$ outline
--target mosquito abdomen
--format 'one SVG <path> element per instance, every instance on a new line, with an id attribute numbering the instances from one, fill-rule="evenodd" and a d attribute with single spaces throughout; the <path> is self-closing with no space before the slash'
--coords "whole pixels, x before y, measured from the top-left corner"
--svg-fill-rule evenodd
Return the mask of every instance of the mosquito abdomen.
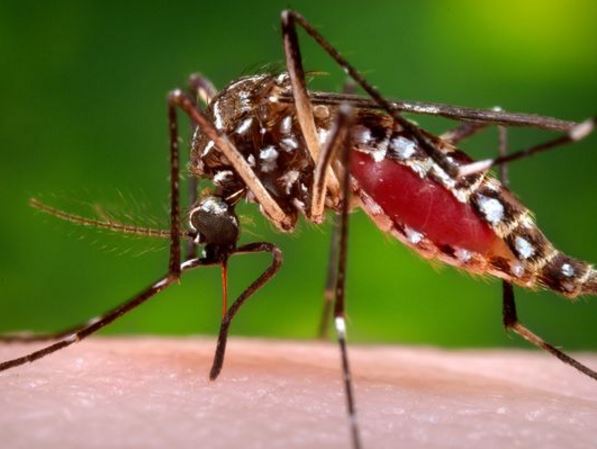
<path id="1" fill-rule="evenodd" d="M 388 232 L 426 258 L 439 260 L 476 274 L 490 274 L 528 288 L 546 287 L 568 297 L 597 294 L 597 273 L 591 265 L 565 255 L 556 249 L 537 226 L 531 212 L 506 188 L 489 174 L 476 174 L 456 180 L 451 178 L 420 150 L 415 139 L 401 131 L 389 131 L 385 133 L 377 131 L 377 139 L 368 132 L 366 141 L 356 135 L 351 170 L 355 180 L 356 191 L 365 210 L 384 231 Z M 444 152 L 457 164 L 468 163 L 471 158 L 447 144 Z"/>
<path id="2" fill-rule="evenodd" d="M 361 152 L 354 152 L 351 172 L 363 190 L 374 199 L 388 216 L 396 223 L 400 223 L 411 242 L 415 243 L 424 236 L 435 242 L 438 246 L 445 245 L 485 254 L 497 254 L 506 255 L 508 251 L 487 222 L 480 218 L 470 203 L 459 201 L 445 188 L 428 177 L 422 177 L 405 165 L 399 164 L 387 158 L 376 162 L 368 155 Z"/>

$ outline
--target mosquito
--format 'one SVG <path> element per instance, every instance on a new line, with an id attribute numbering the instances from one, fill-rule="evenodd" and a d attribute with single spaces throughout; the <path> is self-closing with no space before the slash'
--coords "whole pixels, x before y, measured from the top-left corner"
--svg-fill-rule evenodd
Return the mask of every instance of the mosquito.
<path id="1" fill-rule="evenodd" d="M 3 341 L 56 341 L 27 355 L 0 363 L 0 372 L 41 358 L 81 340 L 113 322 L 179 280 L 184 272 L 213 264 L 222 268 L 223 314 L 209 379 L 215 380 L 222 370 L 230 324 L 242 305 L 277 273 L 282 263 L 282 251 L 269 241 L 239 245 L 240 225 L 234 208 L 242 199 L 259 205 L 260 211 L 280 232 L 292 233 L 300 217 L 319 225 L 329 210 L 334 216 L 321 334 L 332 317 L 340 350 L 352 447 L 361 448 L 361 441 L 346 342 L 344 290 L 350 210 L 360 207 L 376 225 L 427 259 L 437 260 L 469 272 L 503 279 L 503 325 L 596 381 L 597 373 L 542 339 L 518 320 L 513 285 L 528 288 L 546 287 L 569 298 L 597 294 L 597 271 L 589 264 L 567 256 L 555 248 L 537 226 L 530 211 L 508 190 L 505 164 L 582 139 L 593 131 L 594 118 L 579 123 L 547 117 L 430 103 L 389 101 L 375 88 L 303 17 L 295 11 L 282 11 L 281 22 L 286 71 L 241 77 L 219 91 L 203 75 L 191 75 L 188 91 L 174 89 L 167 98 L 170 147 L 170 230 L 145 229 L 111 221 L 94 220 L 64 212 L 32 199 L 33 206 L 65 220 L 121 232 L 169 238 L 169 268 L 164 276 L 124 303 L 87 323 L 50 335 L 6 335 Z M 297 32 L 300 26 L 368 96 L 308 91 Z M 227 264 L 232 255 L 269 253 L 273 259 L 266 270 L 227 307 Z M 191 201 L 186 228 L 181 223 L 178 110 L 187 115 L 195 127 L 190 149 Z M 499 126 L 499 156 L 477 162 L 456 147 L 460 141 L 491 125 Z M 519 151 L 506 154 L 506 127 L 531 127 L 562 132 L 561 136 Z M 437 137 L 401 115 L 405 112 L 445 117 L 461 123 L 454 129 Z M 198 180 L 212 181 L 211 192 L 198 194 Z M 181 243 L 187 240 L 187 253 L 183 260 Z M 488 170 L 499 166 L 499 180 Z"/>

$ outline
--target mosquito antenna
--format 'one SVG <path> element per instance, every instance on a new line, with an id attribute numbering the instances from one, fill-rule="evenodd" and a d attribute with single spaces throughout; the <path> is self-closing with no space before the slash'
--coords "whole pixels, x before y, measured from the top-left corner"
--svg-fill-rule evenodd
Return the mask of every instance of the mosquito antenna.
<path id="1" fill-rule="evenodd" d="M 36 198 L 31 198 L 29 201 L 30 206 L 40 211 L 65 221 L 80 225 L 102 229 L 125 234 L 156 238 L 162 238 L 166 239 L 170 238 L 170 231 L 166 229 L 160 229 L 144 227 L 122 223 L 111 219 L 106 214 L 102 214 L 104 219 L 94 219 L 75 214 L 61 210 L 46 204 Z M 186 232 L 182 234 L 185 237 L 189 237 Z"/>

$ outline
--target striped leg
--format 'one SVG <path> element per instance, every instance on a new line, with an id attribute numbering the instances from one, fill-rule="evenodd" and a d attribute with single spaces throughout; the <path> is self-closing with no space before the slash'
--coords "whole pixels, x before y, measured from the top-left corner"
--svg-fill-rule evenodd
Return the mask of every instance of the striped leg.
<path id="1" fill-rule="evenodd" d="M 319 156 L 315 169 L 312 198 L 317 198 L 316 191 L 322 199 L 325 195 L 325 185 L 324 178 L 327 168 L 331 166 L 335 153 L 340 152 L 339 158 L 341 169 L 341 193 L 340 212 L 335 218 L 326 289 L 331 302 L 331 290 L 333 284 L 334 294 L 334 305 L 333 310 L 336 333 L 341 355 L 343 376 L 349 421 L 353 448 L 357 449 L 361 447 L 360 433 L 357 419 L 352 379 L 348 356 L 346 340 L 345 309 L 345 284 L 347 253 L 348 229 L 351 191 L 350 174 L 351 151 L 348 145 L 349 130 L 352 120 L 352 110 L 349 105 L 344 104 L 339 107 L 337 118 L 325 148 Z M 324 308 L 324 315 L 322 319 L 322 326 L 326 326 L 329 319 Z M 330 301 L 326 307 L 331 307 Z"/>
<path id="2" fill-rule="evenodd" d="M 361 448 L 360 434 L 356 414 L 354 394 L 346 344 L 345 309 L 345 297 L 344 292 L 346 269 L 348 229 L 348 214 L 350 207 L 351 188 L 350 177 L 350 165 L 351 153 L 348 143 L 349 131 L 352 120 L 352 109 L 346 103 L 339 106 L 337 118 L 325 147 L 318 157 L 315 169 L 312 191 L 312 202 L 321 201 L 318 208 L 316 204 L 315 210 L 323 209 L 326 188 L 325 179 L 326 173 L 331 166 L 335 153 L 340 152 L 341 180 L 341 191 L 340 213 L 335 217 L 334 232 L 332 239 L 326 290 L 327 296 L 321 323 L 322 333 L 326 330 L 329 319 L 329 314 L 327 310 L 331 309 L 332 287 L 334 291 L 334 320 L 338 343 L 340 348 L 346 399 L 353 447 Z"/>
<path id="3" fill-rule="evenodd" d="M 342 174 L 340 212 L 335 218 L 327 276 L 324 309 L 320 329 L 320 335 L 325 334 L 332 306 L 332 298 L 334 298 L 334 321 L 341 354 L 344 383 L 353 447 L 361 448 L 360 434 L 356 417 L 354 396 L 346 343 L 345 309 L 344 290 L 346 266 L 348 228 L 348 214 L 350 206 L 351 187 L 350 182 L 350 159 L 351 151 L 347 144 L 352 116 L 352 110 L 348 105 L 342 104 L 339 109 L 336 121 L 324 148 L 317 156 L 312 189 L 312 213 L 322 214 L 326 192 L 326 188 L 330 188 L 326 181 L 327 173 L 331 167 L 336 153 L 340 151 L 340 162 Z"/>
<path id="4" fill-rule="evenodd" d="M 345 144 L 342 149 L 341 164 L 344 168 L 342 175 L 342 198 L 340 216 L 336 280 L 334 311 L 334 323 L 341 354 L 345 391 L 353 449 L 361 449 L 360 431 L 356 414 L 354 394 L 346 342 L 345 307 L 345 283 L 347 256 L 347 248 L 349 224 L 348 215 L 350 207 L 351 186 L 350 181 L 350 174 L 351 152 Z"/>
<path id="5" fill-rule="evenodd" d="M 329 253 L 323 299 L 323 306 L 317 335 L 319 339 L 327 339 L 328 329 L 331 316 L 336 282 L 336 275 L 338 260 L 339 243 L 341 219 L 340 215 L 336 213 L 333 218 L 332 233 L 330 241 L 330 246 Z M 344 83 L 342 92 L 346 94 L 354 93 L 356 86 L 354 82 L 349 79 Z M 337 122 L 334 128 L 337 129 L 338 125 Z M 315 191 L 315 182 L 313 189 Z M 337 151 L 333 150 L 334 154 Z"/>

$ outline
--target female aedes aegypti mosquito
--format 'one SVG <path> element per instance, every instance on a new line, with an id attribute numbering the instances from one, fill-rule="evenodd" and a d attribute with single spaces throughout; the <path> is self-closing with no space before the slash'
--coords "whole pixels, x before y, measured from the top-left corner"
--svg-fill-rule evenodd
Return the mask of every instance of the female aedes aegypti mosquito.
<path id="1" fill-rule="evenodd" d="M 189 93 L 174 89 L 168 96 L 168 116 L 170 139 L 170 229 L 166 231 L 140 228 L 110 221 L 94 220 L 59 211 L 33 199 L 32 206 L 71 222 L 123 232 L 170 238 L 169 266 L 166 275 L 120 306 L 80 326 L 50 335 L 15 335 L 2 337 L 4 341 L 35 341 L 55 339 L 55 343 L 27 355 L 0 363 L 0 372 L 38 359 L 91 335 L 177 281 L 184 272 L 201 266 L 216 265 L 223 267 L 224 311 L 210 377 L 215 380 L 222 369 L 230 323 L 244 302 L 279 271 L 283 253 L 272 243 L 260 242 L 238 245 L 240 229 L 234 206 L 242 199 L 259 204 L 261 212 L 282 232 L 293 232 L 300 215 L 319 225 L 328 209 L 335 213 L 322 330 L 333 316 L 342 358 L 342 366 L 353 447 L 361 447 L 346 346 L 344 286 L 347 254 L 348 212 L 357 206 L 364 210 L 383 231 L 389 233 L 427 259 L 435 259 L 473 273 L 495 275 L 503 280 L 503 324 L 530 342 L 596 380 L 597 373 L 551 345 L 518 321 L 512 284 L 528 288 L 545 287 L 571 298 L 597 293 L 597 271 L 590 265 L 567 256 L 555 249 L 536 225 L 530 213 L 507 188 L 506 163 L 585 138 L 593 129 L 594 119 L 579 123 L 538 116 L 426 103 L 388 101 L 297 12 L 282 12 L 282 32 L 287 71 L 245 76 L 218 92 L 207 79 L 199 75 L 191 76 Z M 337 94 L 307 91 L 296 26 L 302 27 L 370 98 L 348 93 Z M 232 255 L 261 252 L 272 254 L 272 263 L 228 308 L 226 294 L 226 266 Z M 187 114 L 196 128 L 192 139 L 190 168 L 192 197 L 187 230 L 182 229 L 180 217 L 178 108 Z M 492 124 L 500 128 L 499 157 L 475 162 L 456 147 L 458 142 Z M 564 132 L 559 137 L 524 150 L 506 154 L 506 126 L 524 126 Z M 402 112 L 442 116 L 462 122 L 453 130 L 436 137 L 402 116 Z M 212 180 L 214 191 L 198 197 L 197 180 Z M 187 257 L 181 258 L 181 240 L 188 240 Z M 499 166 L 500 180 L 492 176 L 488 169 Z M 202 246 L 201 256 L 197 257 L 197 246 Z"/>

